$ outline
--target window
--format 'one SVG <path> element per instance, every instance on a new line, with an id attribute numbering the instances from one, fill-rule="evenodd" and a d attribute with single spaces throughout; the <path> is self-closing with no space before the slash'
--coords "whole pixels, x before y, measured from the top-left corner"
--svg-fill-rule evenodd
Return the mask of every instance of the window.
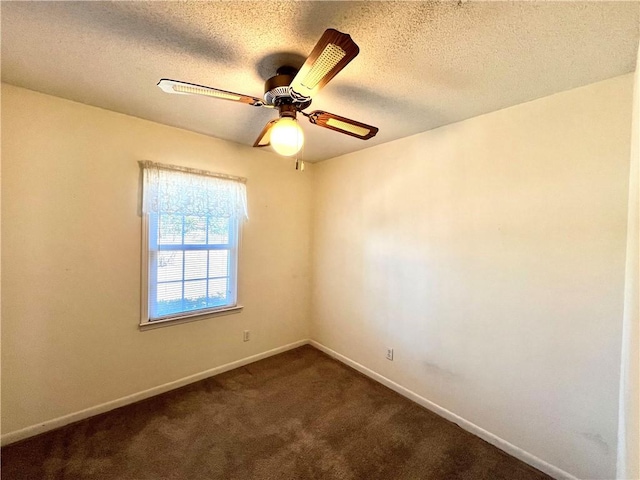
<path id="1" fill-rule="evenodd" d="M 240 308 L 237 304 L 237 273 L 239 228 L 242 221 L 247 217 L 244 179 L 149 162 L 140 162 L 143 172 L 143 225 L 142 326 L 188 318 L 204 314 L 227 312 Z"/>

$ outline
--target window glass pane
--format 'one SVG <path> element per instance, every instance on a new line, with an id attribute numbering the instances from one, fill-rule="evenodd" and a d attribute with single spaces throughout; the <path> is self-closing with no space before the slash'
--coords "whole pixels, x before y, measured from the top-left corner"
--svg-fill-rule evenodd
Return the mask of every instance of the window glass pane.
<path id="1" fill-rule="evenodd" d="M 184 223 L 184 244 L 206 244 L 206 234 L 207 224 L 206 217 L 186 216 Z"/>
<path id="2" fill-rule="evenodd" d="M 160 282 L 182 280 L 182 275 L 183 251 L 161 251 L 156 253 L 157 257 L 157 281 Z"/>
<path id="3" fill-rule="evenodd" d="M 182 297 L 182 282 L 171 282 L 169 283 L 164 283 L 158 284 L 157 288 L 157 292 L 158 302 L 163 302 L 176 300 L 180 300 Z"/>
<path id="4" fill-rule="evenodd" d="M 180 312 L 182 309 L 182 282 L 174 282 L 170 283 L 157 284 L 157 291 L 156 314 L 158 317 Z"/>
<path id="5" fill-rule="evenodd" d="M 204 299 L 207 295 L 207 280 L 194 280 L 196 281 L 184 282 L 184 298 L 191 300 L 195 300 L 199 298 Z"/>
<path id="6" fill-rule="evenodd" d="M 209 278 L 218 277 L 224 277 L 228 276 L 229 252 L 228 250 L 212 250 L 208 252 L 209 254 Z"/>
<path id="7" fill-rule="evenodd" d="M 183 217 L 179 215 L 169 215 L 163 214 L 159 215 L 158 236 L 158 244 L 164 245 L 171 244 L 182 244 L 182 225 Z"/>
<path id="8" fill-rule="evenodd" d="M 192 310 L 206 308 L 207 306 L 207 280 L 202 280 L 200 281 L 189 281 L 184 283 L 184 295 L 185 299 L 184 304 L 184 310 Z"/>
<path id="9" fill-rule="evenodd" d="M 203 279 L 207 278 L 207 250 L 197 250 L 195 251 L 185 251 L 185 260 L 184 276 L 185 280 L 198 279 Z"/>
<path id="10" fill-rule="evenodd" d="M 226 278 L 221 279 L 209 280 L 209 303 L 211 306 L 224 305 L 227 301 L 227 291 L 228 279 Z"/>
<path id="11" fill-rule="evenodd" d="M 206 296 L 206 289 L 207 287 L 206 280 L 199 280 L 197 281 L 189 281 L 185 282 L 184 287 L 184 295 L 185 299 L 194 300 L 200 299 L 205 300 Z"/>
<path id="12" fill-rule="evenodd" d="M 229 232 L 230 222 L 228 218 L 211 217 L 209 220 L 209 235 L 208 244 L 229 244 Z"/>

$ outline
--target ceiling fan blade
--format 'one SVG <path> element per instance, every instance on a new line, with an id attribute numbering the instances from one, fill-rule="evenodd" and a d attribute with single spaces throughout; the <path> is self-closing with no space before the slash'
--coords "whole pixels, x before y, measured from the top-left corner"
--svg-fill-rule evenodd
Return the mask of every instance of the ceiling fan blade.
<path id="1" fill-rule="evenodd" d="M 377 134 L 379 129 L 376 127 L 369 125 L 350 119 L 330 113 L 318 110 L 314 111 L 307 115 L 310 122 L 316 125 L 365 140 L 372 138 Z"/>
<path id="2" fill-rule="evenodd" d="M 254 143 L 253 147 L 265 147 L 270 145 L 270 131 L 273 126 L 279 119 L 275 119 L 268 122 L 263 129 L 259 135 Z"/>
<path id="3" fill-rule="evenodd" d="M 291 96 L 298 101 L 306 101 L 310 99 L 354 58 L 359 54 L 359 48 L 348 34 L 344 34 L 334 29 L 327 29 L 322 36 L 295 77 L 290 85 Z"/>
<path id="4" fill-rule="evenodd" d="M 168 79 L 161 79 L 157 85 L 166 93 L 176 94 L 199 95 L 208 96 L 214 98 L 239 102 L 255 106 L 264 106 L 264 101 L 258 98 L 205 86 Z"/>

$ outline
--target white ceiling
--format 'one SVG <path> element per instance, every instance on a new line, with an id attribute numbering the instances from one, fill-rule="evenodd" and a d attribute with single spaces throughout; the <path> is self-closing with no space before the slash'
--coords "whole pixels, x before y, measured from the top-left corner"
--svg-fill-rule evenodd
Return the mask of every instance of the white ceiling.
<path id="1" fill-rule="evenodd" d="M 465 0 L 448 2 L 327 2 L 323 1 L 187 2 L 5 2 L 1 3 L 1 65 L 3 82 L 252 146 L 265 123 L 276 116 L 276 111 L 208 98 L 165 94 L 155 86 L 160 78 L 170 78 L 261 97 L 265 80 L 283 63 L 299 67 L 327 27 L 351 34 L 361 53 L 318 94 L 309 110 L 320 109 L 380 127 L 377 137 L 364 141 L 311 125 L 301 118 L 307 141 L 302 156 L 307 161 L 322 160 L 572 88 L 633 71 L 639 36 L 640 2 L 478 2 Z"/>

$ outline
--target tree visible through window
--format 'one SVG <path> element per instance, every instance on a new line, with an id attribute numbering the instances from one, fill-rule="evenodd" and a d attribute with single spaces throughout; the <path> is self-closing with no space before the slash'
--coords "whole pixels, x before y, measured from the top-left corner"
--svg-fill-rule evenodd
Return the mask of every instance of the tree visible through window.
<path id="1" fill-rule="evenodd" d="M 147 308 L 143 310 L 143 323 L 182 317 L 232 307 L 237 304 L 237 255 L 239 224 L 246 216 L 246 196 L 244 183 L 235 179 L 221 178 L 214 174 L 143 162 L 144 174 L 144 213 L 147 232 L 146 273 Z"/>

